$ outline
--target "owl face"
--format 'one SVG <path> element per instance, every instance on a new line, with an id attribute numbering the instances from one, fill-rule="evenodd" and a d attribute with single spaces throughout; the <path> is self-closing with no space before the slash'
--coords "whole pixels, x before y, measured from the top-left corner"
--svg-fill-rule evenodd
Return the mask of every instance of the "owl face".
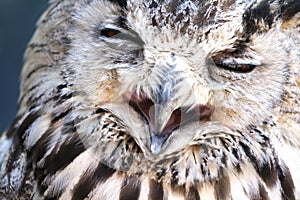
<path id="1" fill-rule="evenodd" d="M 126 9 L 116 4 L 104 1 L 92 1 L 88 6 L 80 7 L 74 17 L 74 27 L 69 33 L 73 42 L 66 58 L 67 67 L 65 72 L 70 74 L 73 89 L 81 92 L 85 106 L 94 109 L 99 107 L 107 109 L 123 122 L 128 133 L 151 159 L 167 155 L 194 145 L 194 141 L 204 137 L 219 137 L 218 134 L 233 135 L 247 132 L 250 127 L 260 126 L 273 118 L 275 105 L 279 103 L 284 90 L 283 86 L 289 73 L 288 65 L 289 61 L 286 47 L 291 42 L 287 36 L 280 32 L 281 24 L 275 23 L 278 17 L 273 5 L 265 1 L 223 2 L 217 5 L 211 2 L 185 1 L 163 1 L 159 5 L 154 1 L 145 2 L 136 0 L 128 2 Z"/>

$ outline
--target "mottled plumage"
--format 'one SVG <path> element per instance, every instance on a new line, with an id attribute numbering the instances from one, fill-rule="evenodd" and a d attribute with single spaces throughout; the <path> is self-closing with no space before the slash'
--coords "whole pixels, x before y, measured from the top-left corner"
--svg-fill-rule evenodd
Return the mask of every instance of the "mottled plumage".
<path id="1" fill-rule="evenodd" d="M 50 0 L 50 6 L 39 20 L 37 29 L 26 50 L 21 82 L 18 114 L 11 126 L 2 136 L 0 146 L 0 199 L 46 199 L 79 200 L 83 199 L 128 200 L 142 199 L 157 200 L 175 200 L 179 199 L 196 200 L 215 200 L 300 199 L 300 4 L 298 0 L 178 0 L 127 0 Z"/>

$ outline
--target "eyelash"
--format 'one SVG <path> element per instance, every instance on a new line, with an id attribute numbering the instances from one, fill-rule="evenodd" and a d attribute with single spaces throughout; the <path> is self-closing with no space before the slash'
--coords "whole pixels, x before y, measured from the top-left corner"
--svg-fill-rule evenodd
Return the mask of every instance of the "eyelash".
<path id="1" fill-rule="evenodd" d="M 251 52 L 246 53 L 249 54 L 254 54 L 252 55 L 243 55 L 237 56 L 239 55 L 233 55 L 229 54 L 213 56 L 212 59 L 217 67 L 221 68 L 221 69 L 237 73 L 248 73 L 253 71 L 256 67 L 261 65 L 261 59 L 260 57 L 255 55 L 255 53 Z"/>
<path id="2" fill-rule="evenodd" d="M 257 66 L 258 65 L 248 64 L 226 64 L 218 62 L 215 62 L 216 66 L 223 69 L 239 73 L 248 73 L 254 70 Z"/>

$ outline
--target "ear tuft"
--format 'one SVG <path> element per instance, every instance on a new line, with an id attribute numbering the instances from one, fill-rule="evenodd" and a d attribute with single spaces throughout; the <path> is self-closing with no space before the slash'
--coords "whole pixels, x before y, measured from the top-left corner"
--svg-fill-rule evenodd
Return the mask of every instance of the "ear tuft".
<path id="1" fill-rule="evenodd" d="M 113 3 L 117 4 L 122 8 L 126 8 L 127 4 L 127 0 L 107 0 Z"/>
<path id="2" fill-rule="evenodd" d="M 300 26 L 300 2 L 297 0 L 291 2 L 290 3 L 283 7 L 282 14 L 282 20 L 283 22 L 281 28 L 282 26 L 282 29 L 292 28 L 296 28 L 299 24 Z"/>

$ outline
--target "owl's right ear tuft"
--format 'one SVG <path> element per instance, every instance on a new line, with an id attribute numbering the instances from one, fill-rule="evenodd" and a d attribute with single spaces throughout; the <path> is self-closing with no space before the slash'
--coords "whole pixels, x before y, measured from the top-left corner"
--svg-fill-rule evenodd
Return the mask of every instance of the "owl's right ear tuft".
<path id="1" fill-rule="evenodd" d="M 127 5 L 127 0 L 107 0 L 113 3 L 117 4 L 122 8 L 126 9 Z"/>

